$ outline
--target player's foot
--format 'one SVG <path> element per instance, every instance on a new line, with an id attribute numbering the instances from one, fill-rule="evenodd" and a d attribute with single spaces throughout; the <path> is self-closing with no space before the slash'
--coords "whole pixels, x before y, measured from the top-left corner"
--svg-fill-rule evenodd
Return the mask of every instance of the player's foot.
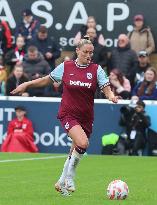
<path id="1" fill-rule="evenodd" d="M 75 184 L 73 179 L 71 178 L 66 178 L 65 182 L 65 186 L 66 188 L 69 192 L 73 192 L 77 189 L 75 189 Z"/>
<path id="2" fill-rule="evenodd" d="M 55 190 L 61 193 L 61 195 L 66 196 L 71 196 L 71 195 L 66 188 L 64 184 L 63 184 L 58 181 L 55 185 Z"/>

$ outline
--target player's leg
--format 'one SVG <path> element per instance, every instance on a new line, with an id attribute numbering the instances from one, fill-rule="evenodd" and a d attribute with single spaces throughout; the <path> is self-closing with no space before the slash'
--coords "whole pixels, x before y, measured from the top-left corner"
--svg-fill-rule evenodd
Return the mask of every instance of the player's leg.
<path id="1" fill-rule="evenodd" d="M 60 177 L 58 181 L 60 183 L 64 184 L 65 182 L 65 180 L 67 173 L 69 165 L 69 164 L 71 157 L 72 152 L 75 146 L 73 142 L 72 145 L 73 146 L 71 146 L 69 154 L 64 164 L 64 166 Z"/>
<path id="2" fill-rule="evenodd" d="M 71 146 L 69 154 L 64 164 L 64 166 L 62 172 L 62 173 L 59 179 L 55 185 L 55 189 L 63 195 L 68 196 L 69 194 L 67 191 L 66 187 L 65 186 L 65 180 L 67 175 L 69 164 L 71 157 L 72 152 L 74 148 L 75 147 L 73 143 L 72 142 L 72 146 Z"/>
<path id="3" fill-rule="evenodd" d="M 79 124 L 77 120 L 73 119 L 70 117 L 66 117 L 61 120 L 61 123 L 64 128 L 65 128 L 68 134 L 71 138 L 73 142 L 70 152 L 70 156 L 66 161 L 60 179 L 55 185 L 55 189 L 61 193 L 63 195 L 69 196 L 68 195 L 68 191 L 66 190 L 65 189 L 65 177 L 67 174 L 68 170 L 74 176 L 75 171 L 76 167 L 71 166 L 74 162 L 76 157 L 73 155 L 76 154 L 74 151 L 76 148 L 80 150 L 81 146 L 84 153 L 84 147 L 87 147 L 88 141 L 87 137 L 84 131 L 80 125 Z M 81 155 L 83 155 L 82 150 L 80 155 L 79 153 L 80 156 L 76 158 L 81 158 Z M 73 190 L 74 192 L 75 187 L 70 185 L 70 186 Z M 69 177 L 67 181 L 69 182 L 71 178 Z M 73 133 L 77 133 L 77 135 L 75 138 L 75 134 Z M 66 185 L 70 184 L 68 183 Z M 68 123 L 68 127 L 67 125 Z M 72 161 L 71 159 L 72 157 Z M 70 163 L 71 161 L 71 165 Z M 73 183 L 69 183 L 71 184 Z M 72 167 L 74 168 L 71 168 Z M 73 184 L 74 185 L 74 182 Z"/>
<path id="4" fill-rule="evenodd" d="M 68 170 L 66 180 L 66 184 L 67 190 L 72 191 L 72 192 L 76 190 L 75 189 L 74 178 L 76 173 L 76 169 L 79 163 L 79 162 L 83 155 L 85 153 L 88 146 L 88 139 L 86 134 L 80 125 L 75 125 L 70 129 L 68 134 L 71 138 L 73 141 L 75 146 L 72 152 L 70 161 L 69 162 Z"/>

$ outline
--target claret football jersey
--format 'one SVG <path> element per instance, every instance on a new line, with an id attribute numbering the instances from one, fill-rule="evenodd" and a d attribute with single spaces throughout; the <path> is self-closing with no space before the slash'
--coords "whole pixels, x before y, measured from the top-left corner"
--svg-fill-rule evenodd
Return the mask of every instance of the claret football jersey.
<path id="1" fill-rule="evenodd" d="M 58 66 L 50 73 L 50 77 L 52 80 L 57 82 L 62 81 L 63 85 L 63 92 L 62 99 L 58 115 L 58 118 L 62 118 L 66 115 L 70 115 L 77 119 L 82 119 L 86 120 L 93 121 L 93 119 L 94 95 L 98 84 L 100 88 L 106 87 L 105 86 L 109 85 L 109 80 L 106 74 L 103 69 L 99 65 L 92 63 L 91 63 L 87 65 L 79 65 L 77 64 L 77 60 L 75 61 L 69 60 L 71 61 L 66 61 Z"/>

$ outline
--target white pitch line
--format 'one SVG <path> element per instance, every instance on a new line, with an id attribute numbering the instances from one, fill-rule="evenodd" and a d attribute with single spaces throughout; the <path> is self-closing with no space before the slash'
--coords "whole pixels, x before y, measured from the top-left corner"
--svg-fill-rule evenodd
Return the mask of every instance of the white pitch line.
<path id="1" fill-rule="evenodd" d="M 31 158 L 16 159 L 2 160 L 0 160 L 0 163 L 13 162 L 29 161 L 38 160 L 54 159 L 59 158 L 65 158 L 66 156 L 67 155 L 64 155 L 60 156 L 53 156 L 45 157 Z"/>

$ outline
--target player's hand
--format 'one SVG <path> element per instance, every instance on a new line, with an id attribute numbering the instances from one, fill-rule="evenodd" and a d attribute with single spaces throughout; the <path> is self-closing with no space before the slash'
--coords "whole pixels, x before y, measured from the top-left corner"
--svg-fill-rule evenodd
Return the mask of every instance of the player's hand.
<path id="1" fill-rule="evenodd" d="M 113 96 L 109 98 L 109 101 L 112 101 L 114 103 L 118 103 L 119 96 Z"/>
<path id="2" fill-rule="evenodd" d="M 27 87 L 27 83 L 24 83 L 20 84 L 17 88 L 10 92 L 12 95 L 19 94 L 20 94 L 24 93 Z"/>

